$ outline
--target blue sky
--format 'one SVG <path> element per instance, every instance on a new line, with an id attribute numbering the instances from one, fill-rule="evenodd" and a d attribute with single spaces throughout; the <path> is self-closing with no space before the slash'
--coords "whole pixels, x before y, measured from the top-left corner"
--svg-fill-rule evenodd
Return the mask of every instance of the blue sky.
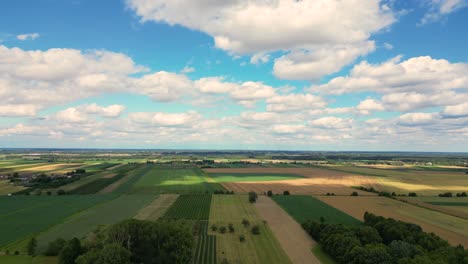
<path id="1" fill-rule="evenodd" d="M 328 0 L 295 2 L 291 0 L 257 1 L 236 0 L 220 2 L 206 1 L 131 0 L 111 1 L 7 0 L 0 3 L 0 97 L 4 103 L 0 107 L 0 147 L 56 147 L 254 149 L 464 151 L 468 145 L 468 31 L 468 0 L 387 1 Z"/>

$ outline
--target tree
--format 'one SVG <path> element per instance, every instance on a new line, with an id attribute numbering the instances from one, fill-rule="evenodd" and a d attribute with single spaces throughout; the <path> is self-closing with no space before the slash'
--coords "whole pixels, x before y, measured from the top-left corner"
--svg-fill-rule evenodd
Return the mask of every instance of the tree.
<path id="1" fill-rule="evenodd" d="M 411 192 L 407 195 L 410 197 L 415 197 L 418 195 L 414 192 Z"/>
<path id="2" fill-rule="evenodd" d="M 70 239 L 72 240 L 67 241 L 60 253 L 59 256 L 59 263 L 62 264 L 75 264 L 75 261 L 78 256 L 82 253 L 81 243 L 80 242 L 77 238 Z"/>
<path id="3" fill-rule="evenodd" d="M 245 236 L 243 235 L 239 235 L 239 240 L 240 242 L 244 242 L 245 240 Z"/>
<path id="4" fill-rule="evenodd" d="M 290 192 L 289 191 L 285 191 L 284 190 L 283 195 L 290 195 Z"/>
<path id="5" fill-rule="evenodd" d="M 355 233 L 357 237 L 360 241 L 362 245 L 371 244 L 382 243 L 382 239 L 377 230 L 371 227 L 367 226 L 362 226 L 364 227 L 360 227 L 355 230 Z"/>
<path id="6" fill-rule="evenodd" d="M 228 226 L 229 232 L 232 233 L 235 231 L 234 227 L 232 223 L 231 222 Z"/>
<path id="7" fill-rule="evenodd" d="M 243 219 L 242 221 L 242 225 L 245 227 L 247 227 L 251 224 L 250 223 L 247 219 Z"/>
<path id="8" fill-rule="evenodd" d="M 35 253 L 37 246 L 37 241 L 35 237 L 33 237 L 28 241 L 27 248 L 26 246 L 27 250 L 28 255 L 29 255 L 33 256 Z"/>
<path id="9" fill-rule="evenodd" d="M 77 264 L 111 264 L 109 263 L 116 264 L 127 264 L 131 262 L 131 252 L 126 249 L 120 245 L 115 243 L 105 245 L 103 249 L 99 250 L 100 249 L 94 249 L 90 251 L 85 254 L 78 257 L 76 261 Z"/>
<path id="10" fill-rule="evenodd" d="M 267 190 L 267 195 L 268 197 L 272 197 L 273 195 L 272 191 L 270 189 L 268 192 Z"/>
<path id="11" fill-rule="evenodd" d="M 216 230 L 217 232 L 217 227 L 214 223 L 211 227 L 211 230 L 215 232 Z"/>
<path id="12" fill-rule="evenodd" d="M 249 202 L 251 203 L 255 203 L 258 197 L 256 193 L 254 192 L 249 192 Z"/>
<path id="13" fill-rule="evenodd" d="M 65 246 L 66 242 L 64 239 L 60 238 L 50 242 L 45 252 L 45 255 L 48 256 L 58 256 L 60 252 L 63 248 Z"/>
<path id="14" fill-rule="evenodd" d="M 352 192 L 351 196 L 358 196 L 358 194 L 355 190 L 354 192 Z"/>
<path id="15" fill-rule="evenodd" d="M 61 189 L 57 191 L 57 195 L 64 195 L 67 193 L 63 190 Z"/>
<path id="16" fill-rule="evenodd" d="M 219 228 L 220 233 L 222 233 L 222 234 L 226 233 L 226 227 L 222 226 Z"/>
<path id="17" fill-rule="evenodd" d="M 255 235 L 260 235 L 260 229 L 258 225 L 254 225 L 251 230 L 251 233 Z"/>

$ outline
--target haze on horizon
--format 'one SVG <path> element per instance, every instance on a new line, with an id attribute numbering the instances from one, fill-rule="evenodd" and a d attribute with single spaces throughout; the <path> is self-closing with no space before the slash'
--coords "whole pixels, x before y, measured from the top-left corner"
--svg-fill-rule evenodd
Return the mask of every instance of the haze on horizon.
<path id="1" fill-rule="evenodd" d="M 468 147 L 468 7 L 468 0 L 438 0 L 416 1 L 390 0 L 321 0 L 317 1 L 267 0 L 192 1 L 186 0 L 65 1 L 51 0 L 5 0 L 0 6 L 0 148 L 48 148 L 243 149 L 298 150 L 465 151 Z"/>

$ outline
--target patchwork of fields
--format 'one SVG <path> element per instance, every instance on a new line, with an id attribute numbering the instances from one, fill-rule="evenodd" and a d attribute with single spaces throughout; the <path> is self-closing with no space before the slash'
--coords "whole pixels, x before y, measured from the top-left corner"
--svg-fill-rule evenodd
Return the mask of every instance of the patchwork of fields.
<path id="1" fill-rule="evenodd" d="M 351 188 L 357 186 L 371 187 L 378 191 L 395 191 L 399 193 L 414 191 L 423 194 L 437 194 L 443 191 L 466 191 L 466 177 L 460 177 L 460 171 L 443 171 L 420 169 L 376 167 L 338 166 L 322 168 L 292 164 L 284 165 L 276 164 L 265 167 L 200 169 L 192 165 L 175 166 L 168 164 L 101 162 L 96 161 L 51 163 L 40 161 L 0 162 L 0 173 L 63 173 L 80 167 L 87 171 L 80 179 L 55 188 L 41 190 L 43 195 L 2 195 L 26 189 L 13 185 L 6 180 L 0 181 L 0 251 L 19 251 L 24 254 L 27 241 L 34 236 L 38 242 L 38 252 L 44 252 L 49 242 L 59 238 L 69 239 L 74 237 L 83 238 L 97 228 L 132 218 L 151 221 L 173 219 L 182 221 L 193 228 L 195 239 L 193 263 L 306 263 L 321 263 L 311 250 L 317 244 L 300 228 L 300 223 L 309 220 L 322 221 L 350 226 L 361 226 L 364 212 L 368 211 L 380 215 L 418 224 L 426 231 L 435 233 L 453 244 L 468 245 L 468 198 L 403 197 L 413 204 L 406 203 Z M 55 263 L 57 258 L 41 258 L 4 256 L 0 255 L 0 263 Z M 261 195 L 256 203 L 250 203 L 247 193 L 253 191 Z M 322 260 L 328 257 L 316 247 L 314 251 Z M 271 190 L 274 194 L 271 198 L 261 194 Z M 259 234 L 253 234 L 252 226 L 258 226 Z M 68 195 L 54 195 L 61 189 Z M 214 194 L 233 190 L 235 194 Z M 284 191 L 289 191 L 292 195 L 282 195 Z M 357 191 L 358 197 L 349 195 Z"/>

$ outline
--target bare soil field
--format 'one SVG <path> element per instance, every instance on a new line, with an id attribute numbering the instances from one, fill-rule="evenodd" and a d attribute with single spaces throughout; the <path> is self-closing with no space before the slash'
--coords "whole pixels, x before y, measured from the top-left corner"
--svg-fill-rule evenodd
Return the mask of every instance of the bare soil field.
<path id="1" fill-rule="evenodd" d="M 109 173 L 105 175 L 101 178 L 112 178 L 118 174 L 116 173 Z"/>
<path id="2" fill-rule="evenodd" d="M 126 176 L 107 186 L 98 192 L 98 194 L 104 194 L 109 193 L 113 191 L 117 188 L 122 184 L 127 181 L 133 176 L 131 175 L 126 175 Z M 108 177 L 104 176 L 103 178 L 110 178 L 112 177 Z"/>
<path id="3" fill-rule="evenodd" d="M 153 221 L 158 219 L 162 216 L 164 215 L 168 208 L 172 206 L 172 204 L 176 201 L 179 196 L 180 195 L 174 194 L 162 194 L 147 206 L 140 210 L 134 218 L 140 220 L 149 220 Z"/>
<path id="4" fill-rule="evenodd" d="M 419 207 L 406 203 L 383 197 L 339 197 L 323 196 L 317 198 L 328 204 L 349 214 L 359 219 L 363 219 L 364 214 L 366 211 L 386 217 L 390 217 L 395 219 L 420 225 L 425 232 L 432 232 L 449 241 L 452 245 L 456 245 L 460 244 L 467 248 L 468 244 L 468 220 L 463 219 L 438 212 Z"/>
<path id="5" fill-rule="evenodd" d="M 374 195 L 376 194 L 355 190 L 350 186 L 361 186 L 372 187 L 377 190 L 381 189 L 375 177 L 364 176 L 337 171 L 315 168 L 218 168 L 216 169 L 205 169 L 204 171 L 208 173 L 219 173 L 258 174 L 262 173 L 293 174 L 304 176 L 306 178 L 288 180 L 274 181 L 261 181 L 239 182 L 221 183 L 225 188 L 240 193 L 245 193 L 251 191 L 262 193 L 271 190 L 275 193 L 281 193 L 286 190 L 293 194 L 303 194 L 324 195 L 327 193 L 333 193 L 337 195 L 348 195 L 355 191 L 362 195 Z"/>
<path id="6" fill-rule="evenodd" d="M 114 166 L 108 168 L 105 170 L 111 170 L 121 167 L 128 164 L 124 163 L 121 163 L 123 164 L 118 164 Z"/>
<path id="7" fill-rule="evenodd" d="M 255 204 L 261 218 L 267 221 L 268 224 L 282 247 L 293 263 L 302 264 L 310 263 L 314 264 L 315 263 L 319 264 L 321 263 L 313 254 L 311 250 L 317 243 L 311 239 L 311 238 L 297 222 L 291 217 L 276 203 L 271 199 L 265 196 L 261 195 Z"/>

